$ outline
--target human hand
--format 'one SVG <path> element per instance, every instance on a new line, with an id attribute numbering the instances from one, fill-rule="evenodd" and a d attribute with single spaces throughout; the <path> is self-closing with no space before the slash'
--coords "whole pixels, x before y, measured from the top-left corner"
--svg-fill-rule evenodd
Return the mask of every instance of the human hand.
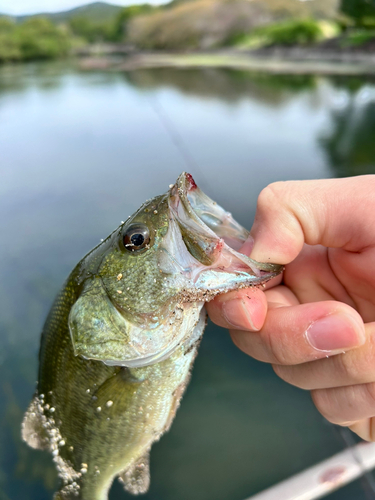
<path id="1" fill-rule="evenodd" d="M 349 427 L 365 440 L 375 440 L 375 175 L 342 179 L 274 183 L 263 190 L 259 197 L 256 216 L 249 240 L 245 243 L 241 251 L 257 261 L 286 264 L 284 274 L 268 284 L 265 291 L 253 288 L 221 295 L 206 306 L 212 320 L 219 325 L 228 328 L 235 344 L 246 353 L 259 360 L 271 363 L 277 375 L 291 384 L 311 391 L 314 403 L 323 416 L 333 423 Z"/>

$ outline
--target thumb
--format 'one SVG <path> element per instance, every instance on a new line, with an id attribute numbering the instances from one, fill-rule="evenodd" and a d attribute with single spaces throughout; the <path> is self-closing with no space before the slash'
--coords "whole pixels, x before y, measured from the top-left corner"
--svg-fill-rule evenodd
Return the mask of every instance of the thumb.
<path id="1" fill-rule="evenodd" d="M 375 220 L 372 215 L 375 209 L 375 175 L 353 177 L 353 178 L 279 182 L 267 186 L 259 195 L 256 214 L 250 236 L 254 241 L 250 257 L 261 262 L 272 262 L 286 265 L 296 258 L 305 243 L 312 245 L 320 244 L 327 247 L 340 248 L 357 253 L 375 242 Z"/>

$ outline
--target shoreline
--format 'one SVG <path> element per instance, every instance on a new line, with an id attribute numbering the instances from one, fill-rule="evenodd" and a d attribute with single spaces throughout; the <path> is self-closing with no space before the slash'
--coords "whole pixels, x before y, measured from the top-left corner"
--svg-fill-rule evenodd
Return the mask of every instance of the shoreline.
<path id="1" fill-rule="evenodd" d="M 286 48 L 274 48 L 270 50 L 254 51 L 246 51 L 229 49 L 205 52 L 153 52 L 125 53 L 125 51 L 117 52 L 105 46 L 93 48 L 90 54 L 81 55 L 79 59 L 79 67 L 83 70 L 94 70 L 133 71 L 139 69 L 163 68 L 170 67 L 182 69 L 211 67 L 244 70 L 257 71 L 277 74 L 334 75 L 375 75 L 375 53 L 355 51 L 342 51 L 318 50 L 311 48 L 300 47 Z"/>

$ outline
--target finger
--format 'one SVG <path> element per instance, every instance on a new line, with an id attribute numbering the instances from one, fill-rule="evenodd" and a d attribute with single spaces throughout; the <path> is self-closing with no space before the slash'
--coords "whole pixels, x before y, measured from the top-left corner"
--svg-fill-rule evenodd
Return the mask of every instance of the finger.
<path id="1" fill-rule="evenodd" d="M 300 304 L 300 302 L 293 291 L 289 288 L 283 285 L 280 285 L 265 291 L 266 296 L 269 309 L 274 309 L 280 307 L 284 307 L 295 306 Z"/>
<path id="2" fill-rule="evenodd" d="M 246 353 L 259 360 L 275 364 L 290 365 L 304 363 L 348 350 L 364 344 L 365 340 L 365 331 L 363 321 L 357 312 L 348 305 L 333 301 L 326 301 L 292 306 L 288 307 L 270 306 L 266 319 L 262 328 L 259 332 L 249 332 L 231 329 L 230 333 L 235 344 Z M 282 290 L 272 291 L 274 297 L 282 297 Z"/>
<path id="3" fill-rule="evenodd" d="M 371 218 L 375 208 L 375 175 L 370 175 L 343 179 L 280 182 L 268 185 L 259 195 L 255 220 L 251 232 L 251 236 L 254 240 L 254 244 L 251 254 L 252 258 L 259 261 L 268 261 L 284 264 L 290 263 L 300 252 L 305 241 L 311 245 L 321 244 L 327 247 L 342 248 L 353 252 L 357 252 L 371 244 L 375 223 Z"/>
<path id="4" fill-rule="evenodd" d="M 301 252 L 294 261 L 286 266 L 283 277 L 284 284 L 293 290 L 301 303 L 329 300 L 337 300 L 356 308 L 355 303 L 342 283 L 337 278 L 333 271 L 329 250 L 321 245 L 312 246 L 305 244 Z"/>
<path id="5" fill-rule="evenodd" d="M 267 300 L 265 294 L 259 288 L 249 288 L 241 290 L 230 292 L 220 295 L 213 300 L 206 304 L 206 308 L 212 321 L 218 325 L 229 329 L 234 328 L 238 328 L 257 331 L 263 326 L 267 312 Z"/>
<path id="6" fill-rule="evenodd" d="M 333 423 L 347 425 L 348 422 L 354 422 L 370 418 L 375 416 L 375 383 L 363 384 L 337 388 L 315 390 L 311 392 L 312 398 L 315 405 L 321 414 L 328 420 Z"/>
<path id="7" fill-rule="evenodd" d="M 268 289 L 276 286 L 280 284 L 283 280 L 283 273 L 281 273 L 281 274 L 261 285 L 263 289 Z M 254 242 L 253 242 L 252 238 L 248 238 L 239 250 L 239 252 L 245 255 L 249 256 L 253 247 Z"/>
<path id="8" fill-rule="evenodd" d="M 285 287 L 278 287 L 271 290 L 278 290 L 283 289 L 283 294 L 279 291 L 276 298 L 275 293 L 270 290 L 265 293 L 260 289 L 255 287 L 226 293 L 218 296 L 213 300 L 206 304 L 206 308 L 211 320 L 216 324 L 225 328 L 254 331 L 258 331 L 263 326 L 267 312 L 267 301 L 270 297 L 279 302 L 278 306 L 296 305 L 298 302 L 293 293 Z M 271 281 L 278 283 L 280 281 L 278 277 Z"/>
<path id="9" fill-rule="evenodd" d="M 267 298 L 263 291 L 280 284 L 282 280 L 282 276 L 277 276 L 266 283 L 263 288 L 253 287 L 241 290 L 225 293 L 218 296 L 206 304 L 206 309 L 212 321 L 219 326 L 229 329 L 237 329 L 257 331 L 263 326 L 267 311 Z"/>
<path id="10" fill-rule="evenodd" d="M 375 381 L 375 323 L 365 324 L 366 343 L 357 349 L 335 356 L 295 366 L 274 366 L 275 373 L 285 381 L 300 388 L 308 390 L 331 388 L 369 383 Z"/>
<path id="11" fill-rule="evenodd" d="M 368 419 L 364 419 L 353 423 L 349 423 L 348 427 L 360 437 L 367 441 L 375 441 L 375 418 L 373 417 Z"/>

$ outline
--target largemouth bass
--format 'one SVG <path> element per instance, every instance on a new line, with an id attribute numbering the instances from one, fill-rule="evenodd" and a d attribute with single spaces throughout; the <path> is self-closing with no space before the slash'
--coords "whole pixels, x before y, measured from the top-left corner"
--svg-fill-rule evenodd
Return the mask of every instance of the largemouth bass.
<path id="1" fill-rule="evenodd" d="M 37 392 L 26 413 L 22 427 L 22 437 L 31 447 L 50 450 L 62 484 L 54 499 L 106 500 L 111 483 L 117 475 L 127 491 L 137 494 L 146 492 L 149 486 L 149 454 L 152 443 L 156 441 L 169 429 L 189 380 L 192 366 L 206 322 L 204 303 L 223 292 L 264 283 L 281 272 L 282 266 L 257 263 L 237 251 L 249 234 L 232 216 L 204 194 L 196 185 L 191 175 L 183 173 L 167 193 L 148 201 L 133 215 L 80 261 L 68 278 L 52 307 L 42 331 Z"/>

